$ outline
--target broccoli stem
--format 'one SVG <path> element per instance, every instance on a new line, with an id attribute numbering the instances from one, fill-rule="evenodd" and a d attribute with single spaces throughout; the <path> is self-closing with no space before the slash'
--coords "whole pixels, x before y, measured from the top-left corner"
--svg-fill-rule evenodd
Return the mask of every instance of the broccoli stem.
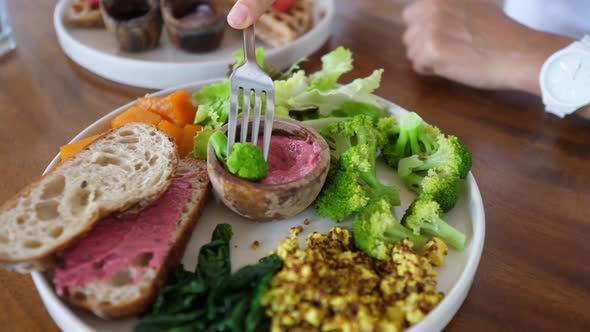
<path id="1" fill-rule="evenodd" d="M 371 187 L 375 191 L 378 196 L 384 195 L 389 198 L 392 205 L 395 206 L 400 206 L 401 202 L 398 190 L 395 187 L 382 184 L 378 179 L 376 175 L 376 159 L 373 157 L 371 169 L 366 172 L 360 172 L 360 178 Z"/>
<path id="2" fill-rule="evenodd" d="M 384 236 L 387 240 L 387 242 L 392 243 L 396 243 L 402 240 L 407 238 L 413 242 L 416 249 L 422 248 L 426 244 L 427 238 L 421 235 L 416 234 L 409 229 L 398 223 L 394 223 L 395 226 L 390 228 L 385 231 Z"/>
<path id="3" fill-rule="evenodd" d="M 436 217 L 438 218 L 433 218 L 432 222 L 428 223 L 424 223 L 421 227 L 423 232 L 429 235 L 438 237 L 455 249 L 458 250 L 463 250 L 465 241 L 465 235 L 450 225 L 440 218 Z"/>
<path id="4" fill-rule="evenodd" d="M 417 174 L 413 173 L 403 177 L 404 184 L 413 191 L 419 194 L 421 193 L 421 183 L 423 179 L 423 177 Z"/>

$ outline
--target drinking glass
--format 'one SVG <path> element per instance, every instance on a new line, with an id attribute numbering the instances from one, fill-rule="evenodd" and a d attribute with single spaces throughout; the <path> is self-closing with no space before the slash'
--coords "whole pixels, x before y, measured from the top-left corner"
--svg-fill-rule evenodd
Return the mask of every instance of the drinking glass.
<path id="1" fill-rule="evenodd" d="M 0 0 L 0 56 L 4 55 L 14 49 L 16 46 L 12 33 L 12 29 L 9 21 L 6 0 Z"/>

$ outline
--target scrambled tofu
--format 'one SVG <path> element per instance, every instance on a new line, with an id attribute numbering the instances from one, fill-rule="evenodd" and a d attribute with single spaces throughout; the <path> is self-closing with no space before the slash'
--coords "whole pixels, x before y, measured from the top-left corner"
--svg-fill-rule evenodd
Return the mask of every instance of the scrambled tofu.
<path id="1" fill-rule="evenodd" d="M 413 244 L 406 240 L 394 245 L 390 245 L 390 260 L 375 260 L 354 247 L 351 231 L 336 227 L 327 234 L 313 233 L 306 238 L 306 249 L 300 248 L 297 236 L 298 232 L 292 232 L 292 237 L 282 241 L 276 252 L 284 261 L 283 269 L 277 273 L 271 282 L 271 287 L 262 300 L 267 314 L 271 319 L 271 331 L 340 331 L 344 332 L 369 331 L 400 331 L 418 322 L 440 302 L 444 295 L 436 290 L 435 272 L 433 265 L 442 265 L 448 248 L 440 239 L 432 238 L 425 247 L 423 256 L 412 251 Z"/>

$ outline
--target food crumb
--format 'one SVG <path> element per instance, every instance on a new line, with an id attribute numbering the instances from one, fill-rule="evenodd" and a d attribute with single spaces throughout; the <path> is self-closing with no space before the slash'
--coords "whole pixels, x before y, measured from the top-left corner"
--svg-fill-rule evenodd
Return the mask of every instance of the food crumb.
<path id="1" fill-rule="evenodd" d="M 291 227 L 289 230 L 290 235 L 291 233 L 292 238 L 295 238 L 299 236 L 303 231 L 303 227 L 301 226 L 297 226 L 295 227 Z"/>
<path id="2" fill-rule="evenodd" d="M 261 243 L 257 240 L 256 240 L 252 243 L 251 248 L 253 250 L 255 250 L 259 248 L 260 244 Z"/>
<path id="3" fill-rule="evenodd" d="M 306 225 L 310 225 L 311 224 L 311 220 L 309 218 L 305 218 L 304 223 Z"/>

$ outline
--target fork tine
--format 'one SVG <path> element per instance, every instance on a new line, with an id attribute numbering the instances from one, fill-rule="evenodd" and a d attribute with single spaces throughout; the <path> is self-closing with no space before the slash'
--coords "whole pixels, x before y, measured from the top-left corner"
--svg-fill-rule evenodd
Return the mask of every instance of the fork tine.
<path id="1" fill-rule="evenodd" d="M 255 101 L 253 119 L 252 123 L 252 127 L 251 140 L 252 144 L 257 145 L 257 142 L 259 133 L 259 129 L 261 114 L 262 106 L 261 97 L 261 93 L 256 93 L 255 91 Z"/>
<path id="2" fill-rule="evenodd" d="M 238 98 L 240 90 L 238 87 L 232 86 L 231 88 L 230 103 L 230 107 L 228 121 L 228 135 L 227 154 L 229 155 L 231 151 L 232 146 L 235 142 L 236 131 L 238 118 Z"/>
<path id="3" fill-rule="evenodd" d="M 249 123 L 248 124 L 249 119 L 250 107 L 250 100 L 251 90 L 243 88 L 243 98 L 242 115 L 241 138 L 241 142 L 246 144 L 247 140 Z"/>
<path id="4" fill-rule="evenodd" d="M 274 91 L 270 90 L 271 91 L 266 91 L 266 107 L 265 114 L 264 135 L 263 139 L 264 141 L 264 147 L 263 152 L 265 160 L 267 160 L 270 143 L 274 118 Z"/>

